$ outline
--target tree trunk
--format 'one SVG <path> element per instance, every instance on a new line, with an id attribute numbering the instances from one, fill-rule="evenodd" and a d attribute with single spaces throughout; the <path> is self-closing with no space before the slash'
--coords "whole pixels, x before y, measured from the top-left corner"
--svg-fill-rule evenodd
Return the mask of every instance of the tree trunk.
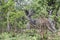
<path id="1" fill-rule="evenodd" d="M 9 32 L 10 31 L 9 20 L 9 15 L 10 13 L 8 11 L 7 16 L 7 31 Z"/>

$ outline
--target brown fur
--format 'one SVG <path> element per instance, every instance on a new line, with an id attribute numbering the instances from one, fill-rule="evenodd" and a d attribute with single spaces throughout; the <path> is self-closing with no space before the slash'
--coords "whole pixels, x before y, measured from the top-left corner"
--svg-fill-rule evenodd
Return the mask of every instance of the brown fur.
<path id="1" fill-rule="evenodd" d="M 37 19 L 36 20 L 35 25 L 29 22 L 30 26 L 30 28 L 33 28 L 38 29 L 42 38 L 44 37 L 44 34 L 47 34 L 47 29 L 51 31 L 52 32 L 54 31 L 51 29 L 51 25 L 47 18 L 43 17 L 41 19 L 41 17 Z"/>

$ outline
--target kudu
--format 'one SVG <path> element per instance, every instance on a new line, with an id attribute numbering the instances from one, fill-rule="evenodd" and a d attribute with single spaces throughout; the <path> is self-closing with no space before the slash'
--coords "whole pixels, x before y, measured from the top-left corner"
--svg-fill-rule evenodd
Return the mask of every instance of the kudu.
<path id="1" fill-rule="evenodd" d="M 47 29 L 52 32 L 56 32 L 55 26 L 56 25 L 52 26 L 49 20 L 47 19 L 49 18 L 41 17 L 36 19 L 32 19 L 31 17 L 33 13 L 33 11 L 29 10 L 25 10 L 25 11 L 27 18 L 29 21 L 27 24 L 27 28 L 30 28 L 28 29 L 33 28 L 40 30 L 42 31 L 40 31 L 43 38 L 44 32 L 46 29 Z"/>

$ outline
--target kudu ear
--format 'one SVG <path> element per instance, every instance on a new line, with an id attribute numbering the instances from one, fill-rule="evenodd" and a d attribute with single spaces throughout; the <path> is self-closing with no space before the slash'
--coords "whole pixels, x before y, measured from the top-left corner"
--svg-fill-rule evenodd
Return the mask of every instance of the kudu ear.
<path id="1" fill-rule="evenodd" d="M 33 14 L 34 16 L 35 11 L 32 9 L 28 10 L 24 10 L 26 15 L 26 16 L 31 17 Z"/>
<path id="2" fill-rule="evenodd" d="M 27 17 L 29 14 L 28 10 L 24 10 Z"/>

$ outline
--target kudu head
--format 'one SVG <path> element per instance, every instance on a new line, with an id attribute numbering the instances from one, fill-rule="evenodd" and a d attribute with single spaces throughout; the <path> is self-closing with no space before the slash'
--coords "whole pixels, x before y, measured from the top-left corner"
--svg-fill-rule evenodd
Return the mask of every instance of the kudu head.
<path id="1" fill-rule="evenodd" d="M 30 17 L 33 16 L 35 12 L 33 9 L 29 9 L 31 10 L 24 10 L 26 15 L 26 17 L 29 22 L 27 22 L 27 29 L 30 29 L 31 24 L 35 24 L 35 20 Z"/>
<path id="2" fill-rule="evenodd" d="M 34 15 L 34 10 L 30 9 L 31 10 L 24 10 L 27 18 L 27 20 L 32 21 L 34 20 L 30 17 Z"/>

